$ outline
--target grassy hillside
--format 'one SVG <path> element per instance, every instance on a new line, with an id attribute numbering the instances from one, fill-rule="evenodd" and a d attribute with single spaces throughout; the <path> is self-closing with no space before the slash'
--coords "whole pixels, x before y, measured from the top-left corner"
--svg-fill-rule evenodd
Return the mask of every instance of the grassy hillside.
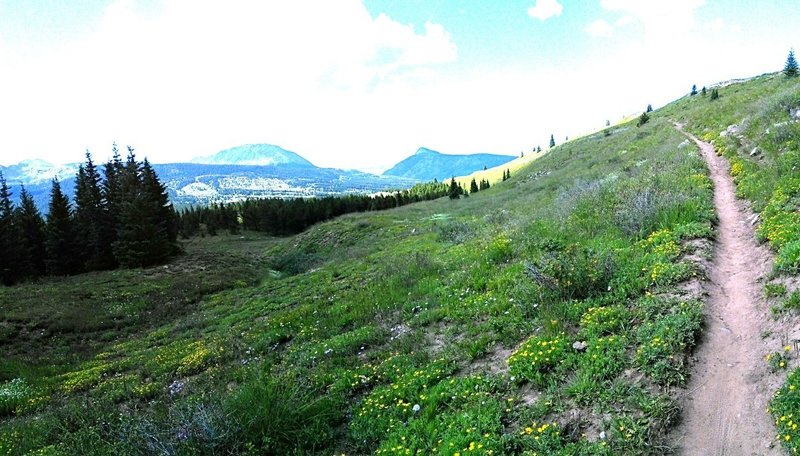
<path id="1" fill-rule="evenodd" d="M 711 185 L 696 149 L 663 118 L 656 117 L 641 129 L 629 124 L 614 127 L 611 135 L 596 134 L 562 145 L 512 174 L 512 179 L 462 200 L 439 199 L 380 213 L 347 215 L 286 239 L 205 239 L 191 249 L 208 260 L 207 268 L 168 276 L 158 269 L 90 275 L 0 290 L 4 350 L 0 354 L 0 454 L 38 454 L 662 454 L 665 434 L 680 414 L 672 391 L 687 378 L 686 360 L 701 330 L 701 305 L 681 282 L 697 280 L 712 231 Z M 179 300 L 190 284 L 201 288 L 186 303 Z"/>
<path id="2" fill-rule="evenodd" d="M 731 165 L 730 172 L 736 185 L 737 196 L 748 201 L 759 217 L 755 222 L 757 237 L 777 253 L 772 274 L 765 278 L 764 294 L 772 304 L 773 316 L 784 333 L 780 335 L 786 341 L 786 347 L 780 352 L 765 354 L 765 360 L 774 370 L 784 370 L 797 365 L 796 345 L 792 341 L 798 337 L 796 324 L 800 305 L 800 194 L 800 82 L 797 78 L 787 79 L 781 74 L 768 74 L 743 82 L 719 87 L 720 98 L 712 101 L 701 96 L 685 97 L 659 111 L 659 115 L 685 122 L 691 131 L 713 143 L 718 153 L 726 157 Z M 796 420 L 800 415 L 800 369 L 789 373 L 785 383 L 772 400 L 770 411 L 775 419 L 778 440 L 793 454 L 800 450 L 800 432 Z"/>

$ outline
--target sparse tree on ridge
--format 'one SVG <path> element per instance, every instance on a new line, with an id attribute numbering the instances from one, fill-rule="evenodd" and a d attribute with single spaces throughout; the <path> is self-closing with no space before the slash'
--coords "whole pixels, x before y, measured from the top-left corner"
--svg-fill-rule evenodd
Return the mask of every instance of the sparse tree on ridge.
<path id="1" fill-rule="evenodd" d="M 479 188 L 475 178 L 472 178 L 472 179 L 470 183 L 470 193 L 475 193 L 479 191 Z"/>
<path id="2" fill-rule="evenodd" d="M 704 86 L 703 85 L 701 92 L 701 93 L 704 98 L 707 94 L 707 88 Z"/>
<path id="3" fill-rule="evenodd" d="M 643 112 L 641 116 L 639 118 L 637 122 L 637 127 L 638 127 L 642 126 L 648 122 L 650 118 L 649 117 L 647 113 L 648 112 Z"/>
<path id="4" fill-rule="evenodd" d="M 712 101 L 718 99 L 720 96 L 719 92 L 717 88 L 713 88 L 711 91 L 711 93 L 710 100 Z"/>
<path id="5" fill-rule="evenodd" d="M 788 78 L 793 78 L 798 76 L 799 72 L 798 63 L 795 57 L 793 49 L 790 49 L 786 62 L 784 69 L 784 75 Z"/>
<path id="6" fill-rule="evenodd" d="M 690 96 L 694 96 L 698 94 L 696 84 L 693 84 L 690 94 Z"/>
<path id="7" fill-rule="evenodd" d="M 555 147 L 556 144 L 554 139 L 554 135 L 552 133 L 550 139 L 549 143 L 549 147 L 551 148 Z"/>
<path id="8" fill-rule="evenodd" d="M 648 113 L 652 112 L 653 110 L 652 105 L 650 104 L 648 104 L 645 112 Z"/>

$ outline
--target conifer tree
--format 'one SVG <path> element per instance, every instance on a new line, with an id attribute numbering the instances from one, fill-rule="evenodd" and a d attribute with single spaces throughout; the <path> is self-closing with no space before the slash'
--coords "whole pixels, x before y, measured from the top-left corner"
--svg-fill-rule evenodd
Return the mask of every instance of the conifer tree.
<path id="1" fill-rule="evenodd" d="M 104 207 L 105 215 L 101 229 L 104 241 L 111 253 L 110 260 L 111 264 L 110 267 L 114 267 L 117 263 L 113 253 L 113 246 L 116 242 L 117 238 L 118 217 L 121 211 L 121 203 L 122 199 L 121 190 L 122 175 L 124 168 L 116 142 L 112 146 L 112 157 L 104 166 L 105 179 L 102 185 L 102 198 Z"/>
<path id="2" fill-rule="evenodd" d="M 556 143 L 555 145 L 554 135 L 552 133 L 550 139 L 549 143 L 549 147 L 551 148 L 555 147 Z"/>
<path id="3" fill-rule="evenodd" d="M 470 186 L 470 193 L 475 193 L 479 191 L 479 188 L 475 179 L 474 177 L 471 181 Z"/>
<path id="4" fill-rule="evenodd" d="M 712 101 L 717 99 L 720 97 L 719 92 L 717 88 L 713 88 L 711 91 L 711 93 L 710 100 Z"/>
<path id="5" fill-rule="evenodd" d="M 793 49 L 790 49 L 784 69 L 784 75 L 788 78 L 793 78 L 798 76 L 799 72 L 798 63 L 795 57 Z"/>
<path id="6" fill-rule="evenodd" d="M 647 113 L 648 112 L 643 112 L 641 116 L 639 118 L 637 122 L 637 127 L 643 126 L 645 124 L 649 121 L 649 117 Z"/>
<path id="7" fill-rule="evenodd" d="M 653 111 L 652 105 L 650 104 L 648 104 L 645 112 L 649 113 Z"/>
<path id="8" fill-rule="evenodd" d="M 694 96 L 698 94 L 696 84 L 693 84 L 690 94 L 690 96 Z"/>
<path id="9" fill-rule="evenodd" d="M 19 264 L 20 274 L 23 278 L 34 278 L 45 274 L 45 221 L 31 196 L 23 186 L 20 192 L 20 204 L 15 210 L 14 223 L 20 236 L 20 260 Z"/>
<path id="10" fill-rule="evenodd" d="M 454 177 L 452 177 L 449 188 L 448 195 L 450 199 L 457 199 L 459 198 L 461 193 L 459 184 L 456 181 Z"/>
<path id="11" fill-rule="evenodd" d="M 136 161 L 133 148 L 128 147 L 128 156 L 120 177 L 120 211 L 118 216 L 117 239 L 113 246 L 115 259 L 124 267 L 140 267 L 161 263 L 176 252 L 177 225 L 172 207 L 169 203 L 165 187 L 160 183 L 154 171 L 146 159 L 142 164 Z"/>
<path id="12" fill-rule="evenodd" d="M 111 230 L 109 216 L 103 201 L 103 194 L 101 188 L 101 177 L 91 158 L 91 154 L 87 150 L 86 155 L 86 163 L 80 166 L 77 173 L 75 187 L 75 234 L 78 242 L 81 246 L 80 258 L 84 270 L 99 270 L 113 268 L 114 262 L 108 234 Z"/>
<path id="13" fill-rule="evenodd" d="M 17 240 L 14 232 L 13 219 L 13 206 L 11 200 L 12 194 L 2 173 L 0 173 L 0 279 L 4 284 L 9 285 L 13 284 L 16 280 L 16 263 L 19 259 L 17 248 Z"/>
<path id="14" fill-rule="evenodd" d="M 703 86 L 701 92 L 701 93 L 704 98 L 707 94 L 707 90 L 705 86 Z"/>
<path id="15" fill-rule="evenodd" d="M 54 179 L 52 185 L 49 208 L 46 225 L 45 249 L 46 253 L 45 265 L 47 273 L 51 275 L 68 275 L 76 272 L 75 251 L 75 241 L 71 209 L 68 198 L 63 194 L 58 180 Z"/>

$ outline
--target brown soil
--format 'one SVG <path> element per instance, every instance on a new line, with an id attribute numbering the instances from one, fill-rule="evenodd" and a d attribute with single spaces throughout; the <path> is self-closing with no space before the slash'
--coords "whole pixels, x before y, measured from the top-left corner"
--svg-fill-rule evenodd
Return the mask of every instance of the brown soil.
<path id="1" fill-rule="evenodd" d="M 689 383 L 683 394 L 683 419 L 670 437 L 681 455 L 771 455 L 782 453 L 774 443 L 775 430 L 767 411 L 768 402 L 781 380 L 770 372 L 764 358 L 768 352 L 781 349 L 780 331 L 771 320 L 759 281 L 770 269 L 772 260 L 767 248 L 757 243 L 748 217 L 750 213 L 735 196 L 733 184 L 728 174 L 727 162 L 715 153 L 713 146 L 687 134 L 700 148 L 702 156 L 707 162 L 714 185 L 714 203 L 719 219 L 714 256 L 709 272 L 710 283 L 706 283 L 708 296 L 704 337 L 696 354 L 696 363 Z"/>

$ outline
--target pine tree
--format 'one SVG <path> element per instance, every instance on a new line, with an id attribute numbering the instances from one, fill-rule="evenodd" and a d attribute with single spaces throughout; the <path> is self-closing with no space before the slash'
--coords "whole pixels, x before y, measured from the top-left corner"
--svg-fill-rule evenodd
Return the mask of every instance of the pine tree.
<path id="1" fill-rule="evenodd" d="M 552 133 L 550 139 L 549 143 L 549 147 L 551 148 L 555 147 L 556 143 L 555 145 L 554 135 Z"/>
<path id="2" fill-rule="evenodd" d="M 645 124 L 649 121 L 649 117 L 647 113 L 648 112 L 643 112 L 641 116 L 639 118 L 637 122 L 637 127 L 643 126 Z"/>
<path id="3" fill-rule="evenodd" d="M 77 268 L 75 258 L 75 241 L 71 208 L 68 198 L 63 194 L 59 182 L 53 179 L 49 208 L 46 225 L 45 249 L 46 253 L 45 265 L 47 273 L 51 275 L 67 275 L 75 273 Z"/>
<path id="4" fill-rule="evenodd" d="M 720 97 L 719 92 L 717 88 L 713 88 L 711 91 L 711 93 L 710 100 L 712 101 L 717 99 Z"/>
<path id="5" fill-rule="evenodd" d="M 122 175 L 124 170 L 124 166 L 116 142 L 112 146 L 112 158 L 104 166 L 105 179 L 102 184 L 102 198 L 105 214 L 101 230 L 105 245 L 111 253 L 110 257 L 111 267 L 117 266 L 116 259 L 113 254 L 113 246 L 117 240 L 117 228 L 119 224 L 119 215 L 121 211 L 122 197 L 121 191 Z"/>
<path id="6" fill-rule="evenodd" d="M 111 230 L 109 216 L 103 201 L 103 193 L 101 189 L 101 177 L 91 158 L 91 154 L 87 150 L 86 155 L 86 163 L 79 167 L 76 178 L 75 191 L 75 232 L 77 241 L 81 247 L 80 259 L 84 270 L 99 270 L 112 268 L 114 263 L 109 234 Z"/>
<path id="7" fill-rule="evenodd" d="M 694 96 L 698 94 L 696 84 L 693 84 L 690 94 L 690 96 Z"/>
<path id="8" fill-rule="evenodd" d="M 23 186 L 20 193 L 20 203 L 15 212 L 14 223 L 18 228 L 20 239 L 21 260 L 19 264 L 21 271 L 21 276 L 25 278 L 34 278 L 45 274 L 45 221 L 31 196 Z"/>
<path id="9" fill-rule="evenodd" d="M 793 49 L 790 49 L 786 62 L 784 69 L 784 75 L 788 78 L 793 78 L 798 76 L 799 72 L 798 63 L 795 57 Z"/>
<path id="10" fill-rule="evenodd" d="M 648 104 L 645 112 L 649 113 L 653 111 L 652 105 L 650 104 Z"/>
<path id="11" fill-rule="evenodd" d="M 470 193 L 475 193 L 479 191 L 479 187 L 474 177 L 471 181 L 470 186 Z"/>
<path id="12" fill-rule="evenodd" d="M 452 177 L 449 188 L 448 195 L 450 199 L 458 199 L 460 196 L 460 187 L 458 183 L 456 181 L 454 177 Z"/>
<path id="13" fill-rule="evenodd" d="M 15 283 L 17 279 L 16 268 L 19 257 L 17 248 L 18 244 L 14 231 L 13 216 L 13 205 L 11 201 L 12 194 L 2 173 L 0 173 L 0 279 L 4 284 L 9 285 Z"/>
<path id="14" fill-rule="evenodd" d="M 120 211 L 118 216 L 117 239 L 113 246 L 115 259 L 124 267 L 141 267 L 162 263 L 177 252 L 177 222 L 174 211 L 168 199 L 166 188 L 160 183 L 155 172 L 147 160 L 140 164 L 135 158 L 134 150 L 129 147 L 127 160 L 120 176 Z"/>
<path id="15" fill-rule="evenodd" d="M 701 93 L 704 98 L 707 94 L 707 90 L 705 86 L 703 86 L 701 92 Z"/>

